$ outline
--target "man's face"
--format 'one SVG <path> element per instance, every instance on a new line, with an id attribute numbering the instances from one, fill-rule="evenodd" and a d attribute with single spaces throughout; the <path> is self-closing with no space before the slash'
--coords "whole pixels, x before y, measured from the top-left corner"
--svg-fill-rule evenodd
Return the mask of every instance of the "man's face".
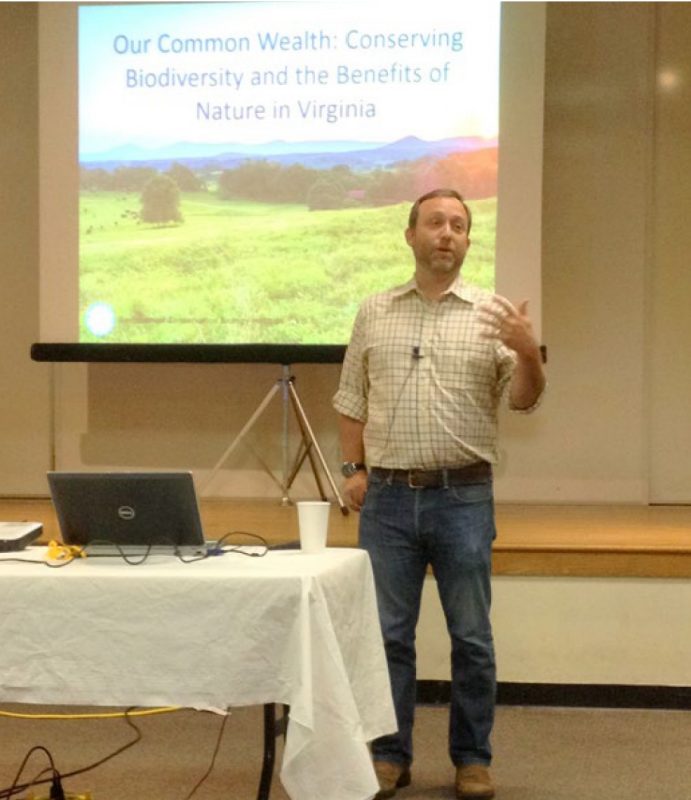
<path id="1" fill-rule="evenodd" d="M 470 243 L 467 232 L 468 220 L 464 207 L 455 197 L 433 197 L 420 204 L 418 218 L 415 228 L 409 228 L 405 230 L 406 241 L 414 252 L 417 268 L 440 275 L 454 275 L 459 272 Z"/>

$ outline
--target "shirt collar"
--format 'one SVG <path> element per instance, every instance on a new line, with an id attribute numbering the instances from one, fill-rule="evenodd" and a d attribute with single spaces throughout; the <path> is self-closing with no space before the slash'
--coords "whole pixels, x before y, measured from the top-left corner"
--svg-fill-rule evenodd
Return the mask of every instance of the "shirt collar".
<path id="1" fill-rule="evenodd" d="M 474 303 L 475 299 L 475 295 L 471 286 L 465 284 L 459 274 L 448 289 L 442 294 L 452 294 L 465 302 Z M 418 290 L 416 278 L 414 276 L 403 285 L 397 287 L 392 290 L 392 296 L 397 298 Z"/>

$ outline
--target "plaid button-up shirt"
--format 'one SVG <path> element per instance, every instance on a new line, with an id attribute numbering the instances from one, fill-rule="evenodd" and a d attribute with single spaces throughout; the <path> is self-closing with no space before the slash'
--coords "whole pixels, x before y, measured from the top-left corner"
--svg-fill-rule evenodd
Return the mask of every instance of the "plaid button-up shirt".
<path id="1" fill-rule="evenodd" d="M 339 388 L 334 398 L 334 406 L 338 412 L 365 423 L 364 436 L 366 459 L 370 466 L 411 469 L 431 469 L 460 466 L 480 460 L 496 463 L 497 457 L 497 412 L 501 397 L 515 367 L 515 354 L 499 342 L 482 337 L 483 326 L 475 310 L 478 303 L 491 301 L 491 293 L 465 284 L 458 278 L 438 302 L 427 300 L 418 290 L 414 279 L 400 287 L 368 297 L 360 307 L 344 361 Z"/>

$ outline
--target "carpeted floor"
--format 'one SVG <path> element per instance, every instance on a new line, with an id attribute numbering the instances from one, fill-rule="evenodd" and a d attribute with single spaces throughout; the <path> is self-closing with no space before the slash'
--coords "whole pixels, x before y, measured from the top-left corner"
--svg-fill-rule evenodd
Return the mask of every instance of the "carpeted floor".
<path id="1" fill-rule="evenodd" d="M 633 800 L 650 797 L 691 800 L 691 712 L 683 711 L 499 707 L 494 736 L 495 759 L 493 771 L 498 787 L 497 800 Z M 209 768 L 223 719 L 213 714 L 186 710 L 169 714 L 135 719 L 143 737 L 136 745 L 89 772 L 65 779 L 63 788 L 72 793 L 91 792 L 93 800 L 184 800 Z M 32 746 L 41 745 L 49 751 L 59 772 L 66 774 L 103 758 L 134 738 L 134 731 L 122 720 L 65 721 L 25 720 L 0 717 L 0 793 L 12 784 L 24 756 Z M 227 720 L 214 770 L 193 796 L 198 800 L 252 800 L 256 797 L 262 749 L 263 722 L 260 708 L 235 709 Z M 438 706 L 418 707 L 412 785 L 396 794 L 400 800 L 451 800 L 454 773 L 446 754 L 447 708 Z M 23 783 L 37 775 L 50 764 L 44 751 L 33 754 L 23 773 Z M 23 706 L 1 706 L 0 710 L 32 712 L 57 710 Z M 276 775 L 271 800 L 288 800 Z M 35 799 L 49 796 L 46 788 L 33 790 Z M 75 708 L 64 708 L 65 713 L 75 713 Z M 17 797 L 30 797 L 28 790 Z"/>

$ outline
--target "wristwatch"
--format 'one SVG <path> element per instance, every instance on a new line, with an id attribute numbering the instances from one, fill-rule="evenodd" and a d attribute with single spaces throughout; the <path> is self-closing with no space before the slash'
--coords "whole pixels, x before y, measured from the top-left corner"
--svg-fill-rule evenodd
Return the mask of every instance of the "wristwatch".
<path id="1" fill-rule="evenodd" d="M 366 464 L 359 462 L 353 462 L 347 461 L 342 463 L 341 468 L 341 472 L 343 476 L 347 478 L 351 477 L 360 471 L 366 470 Z"/>

